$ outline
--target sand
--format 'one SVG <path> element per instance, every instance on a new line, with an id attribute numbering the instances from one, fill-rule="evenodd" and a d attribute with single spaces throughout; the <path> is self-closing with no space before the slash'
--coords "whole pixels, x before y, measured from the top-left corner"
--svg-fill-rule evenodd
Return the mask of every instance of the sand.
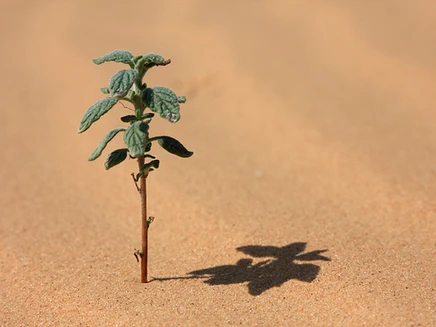
<path id="1" fill-rule="evenodd" d="M 341 1 L 205 1 L 35 1 L 3 0 L 0 5 L 1 61 L 0 162 L 0 326 L 436 326 L 436 37 L 435 2 L 431 0 Z M 139 198 L 129 174 L 137 168 L 134 159 L 105 172 L 102 159 L 89 163 L 86 159 L 108 130 L 120 126 L 119 117 L 130 112 L 118 105 L 83 134 L 76 134 L 80 119 L 88 107 L 102 97 L 99 90 L 122 65 L 113 63 L 97 66 L 90 60 L 114 49 L 125 49 L 137 54 L 156 52 L 173 61 L 170 66 L 154 68 L 145 79 L 149 85 L 164 85 L 189 98 L 176 125 L 156 118 L 151 133 L 175 136 L 196 154 L 190 159 L 177 158 L 157 148 L 154 152 L 161 160 L 161 167 L 148 178 L 150 214 L 156 217 L 150 229 L 150 284 L 139 284 L 139 266 L 132 253 L 140 244 L 140 217 Z M 108 149 L 114 149 L 123 142 L 118 138 Z"/>

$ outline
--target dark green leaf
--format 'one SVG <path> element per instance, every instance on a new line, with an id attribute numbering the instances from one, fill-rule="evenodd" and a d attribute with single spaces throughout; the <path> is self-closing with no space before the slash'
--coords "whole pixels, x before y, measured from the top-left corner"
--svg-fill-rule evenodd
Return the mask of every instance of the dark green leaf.
<path id="1" fill-rule="evenodd" d="M 149 127 L 148 123 L 145 122 L 141 122 L 139 126 L 139 127 L 142 132 L 147 134 L 149 129 Z"/>
<path id="2" fill-rule="evenodd" d="M 148 163 L 143 165 L 140 169 L 141 172 L 145 172 L 150 170 L 152 168 L 159 168 L 160 161 L 158 160 L 153 160 Z"/>
<path id="3" fill-rule="evenodd" d="M 187 158 L 193 155 L 193 152 L 192 152 L 188 150 L 177 140 L 171 137 L 165 136 L 160 136 L 153 139 L 157 139 L 158 143 L 168 152 L 181 157 L 186 158 Z"/>
<path id="4" fill-rule="evenodd" d="M 128 149 L 123 148 L 125 149 L 119 149 L 112 152 L 108 155 L 104 164 L 106 170 L 107 170 L 120 163 L 126 159 L 128 150 Z"/>
<path id="5" fill-rule="evenodd" d="M 148 113 L 144 114 L 141 118 L 142 119 L 148 119 L 154 117 L 155 114 L 153 113 Z"/>
<path id="6" fill-rule="evenodd" d="M 140 181 L 138 180 L 142 177 L 143 173 L 141 172 L 142 173 L 138 173 L 136 176 L 136 181 Z"/>
<path id="7" fill-rule="evenodd" d="M 121 50 L 115 50 L 102 56 L 98 58 L 93 59 L 93 62 L 98 65 L 99 65 L 105 62 L 111 61 L 123 63 L 131 65 L 133 65 L 132 58 L 133 60 L 133 56 L 129 51 Z"/>
<path id="8" fill-rule="evenodd" d="M 136 70 L 131 69 L 129 70 L 121 70 L 111 77 L 109 86 L 109 90 L 112 96 L 117 97 L 122 97 L 126 95 L 130 89 L 137 78 L 138 74 Z"/>
<path id="9" fill-rule="evenodd" d="M 148 154 L 145 154 L 144 157 L 147 158 L 155 159 L 156 157 L 152 155 Z"/>
<path id="10" fill-rule="evenodd" d="M 85 131 L 96 121 L 102 116 L 110 110 L 118 101 L 118 99 L 111 97 L 109 97 L 98 101 L 91 106 L 86 112 L 81 121 L 78 132 L 81 133 Z"/>
<path id="11" fill-rule="evenodd" d="M 99 157 L 107 145 L 119 132 L 127 130 L 124 128 L 117 128 L 112 130 L 103 138 L 103 139 L 97 147 L 91 154 L 88 159 L 88 161 L 92 161 Z"/>
<path id="12" fill-rule="evenodd" d="M 134 158 L 138 157 L 144 154 L 148 136 L 146 131 L 144 133 L 144 126 L 140 126 L 143 124 L 141 121 L 137 121 L 130 125 L 126 131 L 124 135 L 124 141 L 128 148 L 130 153 L 130 156 Z M 144 124 L 147 126 L 149 125 Z"/>
<path id="13" fill-rule="evenodd" d="M 148 142 L 145 148 L 145 152 L 149 152 L 150 151 L 152 147 L 152 143 L 150 142 L 149 144 Z"/>
<path id="14" fill-rule="evenodd" d="M 187 100 L 185 96 L 178 96 L 177 99 L 179 103 L 185 103 Z"/>
<path id="15" fill-rule="evenodd" d="M 136 116 L 134 115 L 127 115 L 122 117 L 121 116 L 121 121 L 128 123 L 129 122 L 136 121 L 138 120 Z"/>
<path id="16" fill-rule="evenodd" d="M 143 91 L 142 96 L 143 103 L 153 111 L 158 113 L 162 117 L 166 118 L 168 120 L 173 123 L 177 122 L 180 118 L 180 107 L 177 96 L 172 90 L 161 86 L 157 86 L 152 88 L 148 88 Z"/>

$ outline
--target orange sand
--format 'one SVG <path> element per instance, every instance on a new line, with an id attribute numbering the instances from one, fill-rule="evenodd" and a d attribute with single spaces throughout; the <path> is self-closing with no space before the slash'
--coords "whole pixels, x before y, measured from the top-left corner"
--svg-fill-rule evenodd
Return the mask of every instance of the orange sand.
<path id="1" fill-rule="evenodd" d="M 436 326 L 436 19 L 435 0 L 338 1 L 261 0 L 217 1 L 34 1 L 4 0 L 0 5 L 1 61 L 1 93 L 0 246 L 0 326 Z M 148 85 L 165 85 L 188 97 L 179 123 L 173 125 L 157 118 L 150 133 L 174 135 L 196 154 L 190 159 L 178 159 L 156 148 L 162 167 L 148 178 L 150 214 L 157 217 L 150 230 L 150 275 L 157 279 L 147 284 L 139 284 L 139 268 L 132 251 L 140 246 L 140 220 L 139 199 L 129 174 L 137 168 L 134 159 L 106 172 L 101 159 L 90 164 L 85 160 L 108 130 L 120 126 L 119 116 L 129 112 L 119 105 L 81 136 L 76 133 L 80 119 L 88 107 L 101 97 L 99 90 L 119 68 L 119 64 L 94 65 L 90 60 L 114 49 L 125 49 L 137 54 L 155 52 L 173 60 L 170 66 L 152 69 L 147 79 Z M 108 149 L 122 143 L 119 138 Z"/>

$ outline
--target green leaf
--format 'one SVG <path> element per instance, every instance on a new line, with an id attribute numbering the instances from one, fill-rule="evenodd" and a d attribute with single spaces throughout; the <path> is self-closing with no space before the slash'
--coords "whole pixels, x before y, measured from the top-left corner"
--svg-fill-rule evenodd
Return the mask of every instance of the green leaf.
<path id="1" fill-rule="evenodd" d="M 146 119 L 153 118 L 155 114 L 153 113 L 148 113 L 144 114 L 141 118 L 142 119 Z"/>
<path id="2" fill-rule="evenodd" d="M 122 97 L 126 95 L 132 86 L 135 81 L 138 77 L 137 71 L 133 69 L 128 70 L 121 70 L 111 77 L 109 87 L 110 94 L 114 97 Z"/>
<path id="3" fill-rule="evenodd" d="M 103 138 L 103 139 L 97 147 L 91 154 L 88 159 L 88 161 L 92 161 L 99 157 L 107 145 L 119 132 L 127 130 L 124 128 L 117 128 L 112 130 Z"/>
<path id="4" fill-rule="evenodd" d="M 144 122 L 141 122 L 139 126 L 139 127 L 144 133 L 148 133 L 149 127 L 148 123 Z"/>
<path id="5" fill-rule="evenodd" d="M 98 58 L 93 59 L 93 62 L 98 65 L 99 65 L 105 62 L 111 61 L 123 63 L 131 65 L 133 65 L 133 56 L 129 51 L 121 50 L 115 50 L 102 56 Z"/>
<path id="6" fill-rule="evenodd" d="M 100 89 L 103 94 L 109 94 L 110 92 L 108 87 L 104 87 Z"/>
<path id="7" fill-rule="evenodd" d="M 187 100 L 185 96 L 177 96 L 177 99 L 179 103 L 185 103 Z"/>
<path id="8" fill-rule="evenodd" d="M 143 61 L 145 65 L 152 65 L 150 64 L 156 65 L 165 63 L 167 61 L 161 55 L 153 53 L 150 53 L 143 56 L 142 61 Z"/>
<path id="9" fill-rule="evenodd" d="M 110 110 L 118 101 L 118 99 L 111 97 L 109 97 L 104 99 L 100 100 L 95 103 L 87 110 L 82 119 L 79 128 L 78 133 L 81 133 L 85 131 L 96 121 L 102 116 Z"/>
<path id="10" fill-rule="evenodd" d="M 171 59 L 165 59 L 161 56 L 157 54 L 153 53 L 149 53 L 140 58 L 135 62 L 135 66 L 142 75 L 141 76 L 146 73 L 149 69 L 155 66 L 163 66 L 167 65 L 171 63 Z"/>
<path id="11" fill-rule="evenodd" d="M 127 123 L 129 122 L 136 121 L 138 120 L 136 116 L 134 115 L 127 115 L 125 116 L 124 116 L 120 118 L 121 120 L 122 121 Z"/>
<path id="12" fill-rule="evenodd" d="M 146 154 L 145 153 L 144 158 L 147 158 L 156 159 L 156 157 L 152 155 L 148 154 Z"/>
<path id="13" fill-rule="evenodd" d="M 120 163 L 124 161 L 127 157 L 127 155 L 128 149 L 124 148 L 123 149 L 119 149 L 112 152 L 108 155 L 104 164 L 105 169 L 107 170 Z"/>
<path id="14" fill-rule="evenodd" d="M 152 146 L 152 145 L 151 141 L 150 143 L 147 143 L 145 147 L 145 153 L 150 151 Z M 149 154 L 145 154 L 144 157 L 146 158 L 150 158 L 155 159 L 155 157 Z M 130 158 L 134 159 L 136 157 L 134 157 L 129 154 Z"/>
<path id="15" fill-rule="evenodd" d="M 148 163 L 143 165 L 140 169 L 141 172 L 145 172 L 150 170 L 152 168 L 159 168 L 160 161 L 158 160 L 153 160 Z"/>
<path id="16" fill-rule="evenodd" d="M 177 96 L 172 90 L 161 86 L 157 86 L 152 88 L 148 88 L 143 91 L 142 96 L 143 103 L 153 111 L 158 113 L 162 117 L 168 120 L 173 123 L 177 122 L 180 118 L 180 107 Z"/>
<path id="17" fill-rule="evenodd" d="M 134 57 L 133 56 L 132 61 L 135 63 L 143 57 L 143 55 L 139 55 Z"/>
<path id="18" fill-rule="evenodd" d="M 162 136 L 158 137 L 152 138 L 157 140 L 160 145 L 167 151 L 172 154 L 185 158 L 192 157 L 193 153 L 185 148 L 179 141 L 171 137 L 165 136 Z"/>
<path id="19" fill-rule="evenodd" d="M 128 148 L 131 157 L 135 158 L 140 156 L 144 154 L 148 137 L 148 125 L 140 121 L 136 121 L 131 125 L 129 126 L 124 135 L 124 141 Z"/>

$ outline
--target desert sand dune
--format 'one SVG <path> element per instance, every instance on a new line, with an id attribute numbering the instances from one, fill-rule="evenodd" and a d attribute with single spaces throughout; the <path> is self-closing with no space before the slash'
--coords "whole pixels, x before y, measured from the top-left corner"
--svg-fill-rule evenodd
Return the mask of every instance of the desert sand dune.
<path id="1" fill-rule="evenodd" d="M 1 121 L 0 262 L 0 326 L 436 326 L 436 108 L 436 22 L 434 1 L 248 1 L 63 1 L 4 1 L 0 4 L 0 31 L 2 39 L 0 93 L 2 97 Z M 174 135 L 196 154 L 186 161 L 155 150 L 162 162 L 160 169 L 149 177 L 149 212 L 157 218 L 150 230 L 150 275 L 155 279 L 147 284 L 139 284 L 139 268 L 132 251 L 140 245 L 139 199 L 129 174 L 137 168 L 134 160 L 105 172 L 102 161 L 86 162 L 89 154 L 109 129 L 119 126 L 119 115 L 129 113 L 119 105 L 80 136 L 76 129 L 85 110 L 101 97 L 99 90 L 120 67 L 117 63 L 94 66 L 91 59 L 114 49 L 125 49 L 137 54 L 155 52 L 173 60 L 171 65 L 149 71 L 147 84 L 168 86 L 189 99 L 182 109 L 182 119 L 175 126 L 157 118 L 151 133 Z M 109 148 L 122 144 L 118 139 Z"/>

